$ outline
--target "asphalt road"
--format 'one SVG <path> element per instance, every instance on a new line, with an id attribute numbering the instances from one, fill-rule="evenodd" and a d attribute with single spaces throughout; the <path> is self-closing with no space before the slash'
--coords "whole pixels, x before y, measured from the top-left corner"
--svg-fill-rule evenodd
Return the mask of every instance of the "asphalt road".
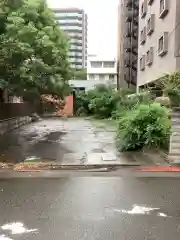
<path id="1" fill-rule="evenodd" d="M 5 240 L 16 239 L 20 240 L 24 239 L 29 240 L 33 239 L 46 240 L 132 240 L 178 240 L 180 237 L 180 178 L 144 178 L 122 177 L 78 177 L 74 178 L 63 177 L 65 178 L 43 179 L 1 179 L 0 184 L 0 240 Z"/>

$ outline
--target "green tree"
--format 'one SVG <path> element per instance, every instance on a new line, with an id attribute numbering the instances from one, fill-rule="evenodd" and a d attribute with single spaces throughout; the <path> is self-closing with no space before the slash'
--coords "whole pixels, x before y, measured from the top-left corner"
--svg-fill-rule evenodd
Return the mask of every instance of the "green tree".
<path id="1" fill-rule="evenodd" d="M 1 85 L 7 88 L 14 93 L 27 97 L 35 98 L 43 94 L 62 95 L 68 80 L 70 77 L 70 69 L 68 59 L 68 42 L 66 37 L 57 24 L 53 14 L 48 8 L 44 0 L 0 0 L 0 81 Z"/>
<path id="2" fill-rule="evenodd" d="M 83 80 L 87 80 L 87 69 L 82 69 L 80 70 L 74 70 L 72 76 L 73 79 Z"/>

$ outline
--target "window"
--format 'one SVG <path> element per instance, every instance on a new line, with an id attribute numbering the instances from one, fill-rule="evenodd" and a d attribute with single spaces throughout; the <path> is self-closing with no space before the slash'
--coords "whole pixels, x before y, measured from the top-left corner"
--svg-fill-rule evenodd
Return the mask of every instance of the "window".
<path id="1" fill-rule="evenodd" d="M 166 32 L 164 32 L 160 37 L 158 41 L 158 55 L 160 56 L 164 56 L 168 51 L 168 33 Z"/>
<path id="2" fill-rule="evenodd" d="M 140 35 L 140 43 L 141 45 L 145 43 L 146 39 L 146 27 L 145 27 L 141 30 Z"/>
<path id="3" fill-rule="evenodd" d="M 65 18 L 70 17 L 82 17 L 83 15 L 83 13 L 78 12 L 80 13 L 76 12 L 56 12 L 55 10 L 55 16 L 58 17 L 67 17 Z"/>
<path id="4" fill-rule="evenodd" d="M 162 35 L 159 39 L 159 43 L 158 50 L 161 51 L 163 50 L 164 42 L 163 36 Z"/>
<path id="5" fill-rule="evenodd" d="M 167 14 L 169 9 L 168 6 L 168 1 L 170 0 L 160 0 L 160 18 L 163 19 Z"/>
<path id="6" fill-rule="evenodd" d="M 155 16 L 156 15 L 152 14 L 151 15 L 147 22 L 147 35 L 151 35 L 152 34 L 154 30 L 155 20 Z"/>
<path id="7" fill-rule="evenodd" d="M 160 0 L 160 13 L 164 11 L 165 5 L 164 0 Z"/>
<path id="8" fill-rule="evenodd" d="M 65 31 L 69 31 L 70 29 L 70 31 L 77 30 L 82 31 L 82 26 L 75 26 L 71 25 L 73 26 L 64 25 L 60 25 L 60 28 Z"/>
<path id="9" fill-rule="evenodd" d="M 104 68 L 114 68 L 115 66 L 115 62 L 113 61 L 106 61 L 108 62 L 104 62 L 103 65 Z"/>
<path id="10" fill-rule="evenodd" d="M 91 61 L 91 67 L 94 68 L 102 68 L 102 62 L 95 61 Z"/>
<path id="11" fill-rule="evenodd" d="M 140 59 L 140 70 L 143 71 L 144 71 L 145 67 L 145 55 L 143 55 Z"/>
<path id="12" fill-rule="evenodd" d="M 144 18 L 146 16 L 147 8 L 147 0 L 144 0 L 141 6 L 141 18 Z"/>
<path id="13" fill-rule="evenodd" d="M 147 51 L 146 58 L 146 63 L 148 66 L 152 65 L 153 61 L 153 47 L 152 47 Z"/>

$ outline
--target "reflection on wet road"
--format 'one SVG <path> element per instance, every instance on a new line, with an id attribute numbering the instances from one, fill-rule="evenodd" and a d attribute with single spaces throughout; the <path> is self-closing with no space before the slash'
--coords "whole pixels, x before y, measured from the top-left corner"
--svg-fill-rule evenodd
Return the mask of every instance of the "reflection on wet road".
<path id="1" fill-rule="evenodd" d="M 0 141 L 0 150 L 1 154 L 0 158 L 0 162 L 19 162 L 23 161 L 27 158 L 34 156 L 41 159 L 43 161 L 47 161 L 65 162 L 70 161 L 73 163 L 79 163 L 89 158 L 90 158 L 92 162 L 94 158 L 96 162 L 97 161 L 103 158 L 107 161 L 108 160 L 116 160 L 117 151 L 116 151 L 114 138 L 115 134 L 113 131 L 98 130 L 92 125 L 90 121 L 82 119 L 70 119 L 66 120 L 56 119 L 48 119 L 42 121 L 24 126 L 2 137 Z"/>
<path id="2" fill-rule="evenodd" d="M 116 177 L 108 178 L 104 177 L 78 178 L 69 178 L 49 179 L 12 179 L 0 181 L 0 189 L 4 189 L 0 193 L 0 239 L 27 240 L 35 239 L 42 240 L 60 240 L 58 239 L 69 240 L 81 239 L 90 240 L 94 239 L 111 240 L 178 240 L 180 232 L 180 195 L 179 193 L 180 179 L 162 178 L 124 178 Z"/>

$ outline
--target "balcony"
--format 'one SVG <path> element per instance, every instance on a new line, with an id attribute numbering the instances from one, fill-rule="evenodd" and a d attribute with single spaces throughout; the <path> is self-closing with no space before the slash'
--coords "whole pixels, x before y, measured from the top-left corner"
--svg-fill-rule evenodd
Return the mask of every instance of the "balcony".
<path id="1" fill-rule="evenodd" d="M 129 15 L 127 16 L 125 21 L 129 23 L 130 22 L 132 22 L 133 18 L 132 19 L 132 15 L 127 14 Z"/>
<path id="2" fill-rule="evenodd" d="M 138 5 L 138 1 L 128 0 L 126 0 L 126 7 L 130 8 L 135 7 L 133 8 L 138 9 L 139 8 Z"/>
<path id="3" fill-rule="evenodd" d="M 129 23 L 133 23 L 133 25 L 137 26 L 138 24 L 138 18 L 132 15 L 134 14 L 130 13 L 127 13 L 126 16 L 125 22 Z"/>
<path id="4" fill-rule="evenodd" d="M 128 84 L 135 85 L 136 87 L 137 81 L 135 76 L 131 76 L 131 77 L 127 74 L 124 75 L 124 79 L 127 83 Z"/>
<path id="5" fill-rule="evenodd" d="M 129 68 L 136 72 L 137 71 L 137 67 L 130 63 L 129 59 L 128 61 L 125 61 L 125 68 Z"/>
<path id="6" fill-rule="evenodd" d="M 126 7 L 132 7 L 133 5 L 133 0 L 127 0 L 126 3 Z"/>
<path id="7" fill-rule="evenodd" d="M 125 67 L 128 68 L 132 67 L 131 66 L 130 61 L 129 60 L 125 60 L 124 64 L 125 62 Z"/>
<path id="8" fill-rule="evenodd" d="M 137 53 L 137 44 L 133 42 L 128 44 L 125 46 L 125 52 L 129 53 L 133 53 L 133 54 L 137 55 L 138 51 Z"/>
<path id="9" fill-rule="evenodd" d="M 137 37 L 135 33 L 136 32 L 132 32 L 128 31 L 125 36 L 127 38 L 133 38 L 135 41 L 137 38 Z"/>

